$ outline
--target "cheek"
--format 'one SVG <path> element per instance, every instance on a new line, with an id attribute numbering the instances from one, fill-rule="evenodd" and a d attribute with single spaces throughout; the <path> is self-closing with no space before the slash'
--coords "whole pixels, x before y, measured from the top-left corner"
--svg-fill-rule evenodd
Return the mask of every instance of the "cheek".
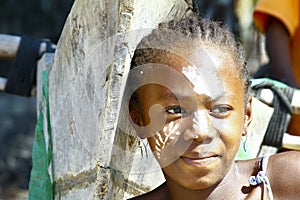
<path id="1" fill-rule="evenodd" d="M 176 143 L 177 140 L 181 132 L 179 124 L 172 121 L 168 124 L 165 125 L 162 130 L 158 132 L 148 139 L 151 149 L 156 153 L 158 158 L 159 158 L 162 152 L 166 147 L 172 143 Z"/>
<path id="2" fill-rule="evenodd" d="M 151 145 L 151 149 L 157 151 L 166 151 L 171 149 L 175 154 L 175 151 L 178 155 L 180 151 L 181 153 L 185 151 L 192 141 L 190 141 L 194 138 L 192 136 L 192 132 L 194 125 L 196 125 L 194 121 L 192 120 L 195 118 L 186 117 L 188 118 L 183 118 L 172 121 L 169 123 L 165 124 L 161 130 L 155 134 L 150 138 L 149 139 Z"/>
<path id="3" fill-rule="evenodd" d="M 189 147 L 192 141 L 193 140 L 186 140 L 184 137 L 189 130 L 185 124 L 186 123 L 183 122 L 187 120 L 176 120 L 178 121 L 173 121 L 165 125 L 162 130 L 158 132 L 154 135 L 148 138 L 149 144 L 151 148 L 153 154 L 162 168 L 163 168 L 171 164 L 184 154 Z"/>
<path id="4" fill-rule="evenodd" d="M 225 146 L 226 146 L 227 150 L 231 149 L 234 150 L 238 149 L 238 148 L 240 144 L 240 140 L 242 135 L 243 125 L 243 119 L 242 121 L 241 117 L 234 117 L 234 116 L 229 119 L 224 121 L 222 125 L 221 132 L 221 136 Z"/>

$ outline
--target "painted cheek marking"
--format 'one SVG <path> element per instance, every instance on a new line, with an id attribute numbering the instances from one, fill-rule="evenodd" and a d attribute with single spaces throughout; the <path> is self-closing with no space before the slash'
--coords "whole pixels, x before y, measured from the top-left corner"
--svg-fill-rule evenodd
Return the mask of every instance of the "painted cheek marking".
<path id="1" fill-rule="evenodd" d="M 154 137 L 155 141 L 155 148 L 157 157 L 160 159 L 161 152 L 165 147 L 167 143 L 168 140 L 174 140 L 175 138 L 176 137 L 172 136 L 173 134 L 178 132 L 179 124 L 175 124 L 175 126 L 173 120 L 168 126 L 164 127 L 162 131 L 165 136 L 163 140 L 161 133 L 157 131 Z"/>
<path id="2" fill-rule="evenodd" d="M 163 143 L 163 140 L 161 135 L 158 131 L 156 134 L 158 137 L 158 141 L 159 143 Z"/>

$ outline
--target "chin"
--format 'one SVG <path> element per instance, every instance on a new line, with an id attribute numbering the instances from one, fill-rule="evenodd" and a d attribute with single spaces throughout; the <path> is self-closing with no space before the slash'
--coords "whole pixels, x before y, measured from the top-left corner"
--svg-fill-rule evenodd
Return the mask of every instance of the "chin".
<path id="1" fill-rule="evenodd" d="M 166 177 L 167 182 L 172 182 L 174 185 L 174 183 L 180 187 L 185 189 L 186 190 L 193 190 L 191 191 L 203 190 L 214 187 L 218 184 L 220 180 L 218 178 L 211 174 L 210 175 L 208 174 L 201 176 L 195 177 L 197 176 L 190 176 L 187 174 L 181 174 L 181 176 L 178 176 L 178 173 L 176 179 L 171 178 L 167 176 Z"/>
<path id="2" fill-rule="evenodd" d="M 192 190 L 195 191 L 199 190 L 203 190 L 214 187 L 216 184 L 217 186 L 217 182 L 212 180 L 212 179 L 207 180 L 203 179 L 205 180 L 198 180 L 188 183 L 183 183 L 179 184 L 182 185 L 180 186 L 188 190 Z"/>
<path id="3" fill-rule="evenodd" d="M 163 170 L 167 181 L 178 186 L 187 190 L 193 190 L 195 191 L 200 190 L 204 190 L 210 188 L 214 188 L 221 180 L 224 174 L 224 167 L 221 165 L 219 165 L 220 159 L 209 165 L 202 165 L 198 166 L 199 163 L 196 163 L 196 166 L 191 165 L 187 165 L 182 159 L 178 159 L 177 161 L 166 167 Z"/>

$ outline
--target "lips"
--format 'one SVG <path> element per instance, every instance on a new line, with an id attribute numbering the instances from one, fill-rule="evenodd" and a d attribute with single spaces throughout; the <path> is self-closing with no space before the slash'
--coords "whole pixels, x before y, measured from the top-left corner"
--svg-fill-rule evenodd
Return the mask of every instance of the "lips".
<path id="1" fill-rule="evenodd" d="M 182 156 L 180 157 L 186 164 L 194 166 L 207 166 L 213 163 L 218 161 L 220 158 L 220 156 L 214 154 L 212 155 L 207 155 L 199 157 L 195 156 Z"/>

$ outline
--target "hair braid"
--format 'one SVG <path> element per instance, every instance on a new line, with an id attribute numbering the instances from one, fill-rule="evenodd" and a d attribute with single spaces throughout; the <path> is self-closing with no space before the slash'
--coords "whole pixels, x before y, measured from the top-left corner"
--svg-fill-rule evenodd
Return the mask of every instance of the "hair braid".
<path id="1" fill-rule="evenodd" d="M 213 45 L 232 54 L 237 66 L 234 66 L 239 73 L 240 77 L 244 82 L 246 95 L 248 96 L 249 87 L 250 85 L 249 76 L 244 56 L 244 52 L 242 47 L 240 43 L 236 40 L 233 34 L 223 25 L 221 23 L 212 21 L 208 19 L 204 19 L 192 13 L 191 15 L 178 20 L 173 20 L 168 22 L 160 23 L 157 29 L 154 29 L 148 36 L 144 37 L 138 45 L 133 57 L 131 64 L 131 68 L 143 64 L 148 63 L 154 55 L 155 50 L 159 49 L 164 50 L 171 50 L 173 46 L 181 42 L 194 41 L 199 41 Z"/>

